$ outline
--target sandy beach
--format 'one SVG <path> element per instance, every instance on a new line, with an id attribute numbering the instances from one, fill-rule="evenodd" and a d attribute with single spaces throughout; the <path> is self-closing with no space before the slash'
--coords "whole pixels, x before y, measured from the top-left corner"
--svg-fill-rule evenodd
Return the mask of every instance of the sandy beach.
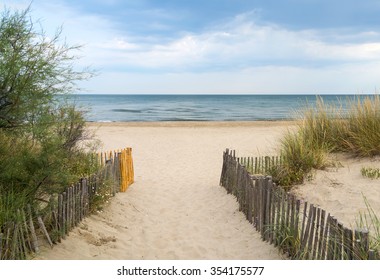
<path id="1" fill-rule="evenodd" d="M 278 141 L 286 130 L 294 128 L 295 123 L 283 121 L 264 122 L 178 122 L 156 123 L 90 123 L 90 128 L 102 142 L 101 150 L 111 150 L 132 146 L 135 171 L 135 183 L 124 193 L 119 193 L 102 212 L 87 218 L 61 243 L 52 249 L 44 248 L 38 259 L 191 259 L 283 259 L 276 248 L 262 241 L 259 235 L 239 211 L 235 198 L 227 193 L 219 184 L 223 152 L 226 148 L 235 149 L 239 156 L 274 155 L 278 146 Z M 365 210 L 363 195 L 367 197 L 372 206 L 379 214 L 380 181 L 362 177 L 359 170 L 363 166 L 379 166 L 379 159 L 363 160 L 340 157 L 338 167 L 315 173 L 313 180 L 293 189 L 297 196 L 317 205 L 328 211 L 346 225 L 353 225 L 360 211 Z"/>
<path id="2" fill-rule="evenodd" d="M 362 176 L 361 171 L 362 167 L 380 168 L 380 157 L 370 158 L 355 158 L 345 155 L 334 155 L 333 161 L 335 162 L 336 167 L 330 167 L 325 170 L 319 170 L 312 175 L 312 179 L 301 185 L 295 186 L 292 190 L 298 197 L 314 204 L 328 211 L 347 227 L 352 228 L 362 228 L 365 226 L 358 223 L 361 214 L 369 215 L 365 200 L 366 199 L 378 218 L 380 218 L 380 179 L 373 179 Z M 371 223 L 367 226 L 371 229 Z"/>
<path id="3" fill-rule="evenodd" d="M 101 150 L 109 150 L 132 146 L 135 172 L 135 183 L 124 193 L 119 193 L 102 212 L 87 218 L 64 241 L 53 248 L 45 248 L 38 258 L 45 259 L 202 259 L 281 259 L 277 249 L 261 240 L 259 235 L 239 211 L 235 198 L 227 193 L 219 184 L 223 152 L 226 148 L 235 149 L 243 155 L 251 155 L 273 153 L 272 149 L 280 135 L 288 128 L 289 122 L 251 122 L 233 123 L 205 122 L 195 123 L 170 122 L 166 123 L 93 123 L 89 125 L 103 143 Z"/>

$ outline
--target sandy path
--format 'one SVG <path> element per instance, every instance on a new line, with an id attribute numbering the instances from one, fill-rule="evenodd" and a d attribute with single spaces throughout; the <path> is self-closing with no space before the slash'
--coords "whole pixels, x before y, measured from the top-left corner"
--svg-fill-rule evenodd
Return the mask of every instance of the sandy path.
<path id="1" fill-rule="evenodd" d="M 278 250 L 272 246 L 261 241 L 259 235 L 238 210 L 234 197 L 228 195 L 223 188 L 218 186 L 222 162 L 222 153 L 225 148 L 234 148 L 242 155 L 267 154 L 287 125 L 280 123 L 257 123 L 234 125 L 200 125 L 188 124 L 184 126 L 179 124 L 163 126 L 159 125 L 131 125 L 105 124 L 98 127 L 96 133 L 104 145 L 105 150 L 121 148 L 128 146 L 133 148 L 135 172 L 135 183 L 124 193 L 119 193 L 105 209 L 102 213 L 89 217 L 62 242 L 52 250 L 46 248 L 39 256 L 40 259 L 279 259 Z"/>

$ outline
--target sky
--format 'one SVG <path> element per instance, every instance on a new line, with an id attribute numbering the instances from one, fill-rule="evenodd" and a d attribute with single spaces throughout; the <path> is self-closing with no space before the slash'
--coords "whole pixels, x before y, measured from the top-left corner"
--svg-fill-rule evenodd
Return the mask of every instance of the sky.
<path id="1" fill-rule="evenodd" d="M 89 66 L 99 73 L 90 80 L 79 84 L 86 93 L 122 94 L 155 93 L 221 93 L 226 94 L 251 93 L 271 94 L 275 93 L 342 94 L 376 93 L 380 87 L 380 0 L 186 0 L 6 0 L 0 2 L 0 9 L 23 10 L 31 4 L 31 18 L 40 22 L 47 34 L 53 34 L 58 27 L 63 26 L 63 36 L 70 45 L 81 45 L 81 59 L 75 62 L 78 67 Z"/>

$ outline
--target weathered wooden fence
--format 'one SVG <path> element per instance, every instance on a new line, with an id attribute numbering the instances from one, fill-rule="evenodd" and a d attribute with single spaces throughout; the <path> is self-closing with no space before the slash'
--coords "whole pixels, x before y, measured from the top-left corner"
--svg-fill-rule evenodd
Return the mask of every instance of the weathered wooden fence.
<path id="1" fill-rule="evenodd" d="M 125 192 L 130 185 L 134 182 L 134 169 L 132 155 L 132 148 L 125 148 L 125 149 L 117 151 L 108 152 L 104 152 L 99 154 L 100 163 L 105 166 L 108 162 L 115 163 L 107 166 L 111 170 L 106 170 L 106 174 L 113 174 L 113 179 L 118 180 L 120 187 L 120 192 Z"/>
<path id="2" fill-rule="evenodd" d="M 49 203 L 42 209 L 34 209 L 29 205 L 24 209 L 17 210 L 17 219 L 9 222 L 0 226 L 0 260 L 9 259 L 27 259 L 34 253 L 38 253 L 42 244 L 47 244 L 52 247 L 66 237 L 72 229 L 78 225 L 85 217 L 89 215 L 97 202 L 97 196 L 114 195 L 120 191 L 125 191 L 129 185 L 133 183 L 134 177 L 132 153 L 131 147 L 121 151 L 102 153 L 98 155 L 99 160 L 102 166 L 100 173 L 82 179 L 74 185 L 67 187 L 63 193 L 50 197 Z M 111 182 L 111 184 L 106 184 L 106 182 Z"/>
<path id="3" fill-rule="evenodd" d="M 220 183 L 228 192 L 236 196 L 240 209 L 245 215 L 249 222 L 260 232 L 262 239 L 280 248 L 291 259 L 335 260 L 374 259 L 379 257 L 375 251 L 369 249 L 369 232 L 365 229 L 359 229 L 353 230 L 346 227 L 329 213 L 322 209 L 310 203 L 302 201 L 275 184 L 270 176 L 262 176 L 252 175 L 243 164 L 245 162 L 236 158 L 235 152 L 227 149 L 223 155 L 223 162 Z"/>
<path id="4" fill-rule="evenodd" d="M 262 175 L 270 173 L 270 172 L 273 168 L 274 167 L 280 166 L 283 162 L 285 157 L 281 156 L 261 156 L 259 157 L 236 157 L 237 161 L 242 165 L 244 165 L 248 172 L 255 175 L 260 174 Z"/>

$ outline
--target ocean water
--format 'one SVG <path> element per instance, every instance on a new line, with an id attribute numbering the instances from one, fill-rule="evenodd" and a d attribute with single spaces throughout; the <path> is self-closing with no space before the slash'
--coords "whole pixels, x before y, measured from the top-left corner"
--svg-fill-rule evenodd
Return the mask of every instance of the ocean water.
<path id="1" fill-rule="evenodd" d="M 314 106 L 317 98 L 315 95 L 289 95 L 285 94 L 267 95 L 144 95 L 79 94 L 72 97 L 80 108 L 85 111 L 86 120 L 92 122 L 105 122 L 172 121 L 242 121 L 265 120 L 284 120 L 293 119 L 297 110 L 303 108 L 307 105 Z M 353 96 L 347 95 L 319 95 L 326 104 L 341 104 L 344 108 L 347 102 L 347 98 L 354 98 Z"/>

